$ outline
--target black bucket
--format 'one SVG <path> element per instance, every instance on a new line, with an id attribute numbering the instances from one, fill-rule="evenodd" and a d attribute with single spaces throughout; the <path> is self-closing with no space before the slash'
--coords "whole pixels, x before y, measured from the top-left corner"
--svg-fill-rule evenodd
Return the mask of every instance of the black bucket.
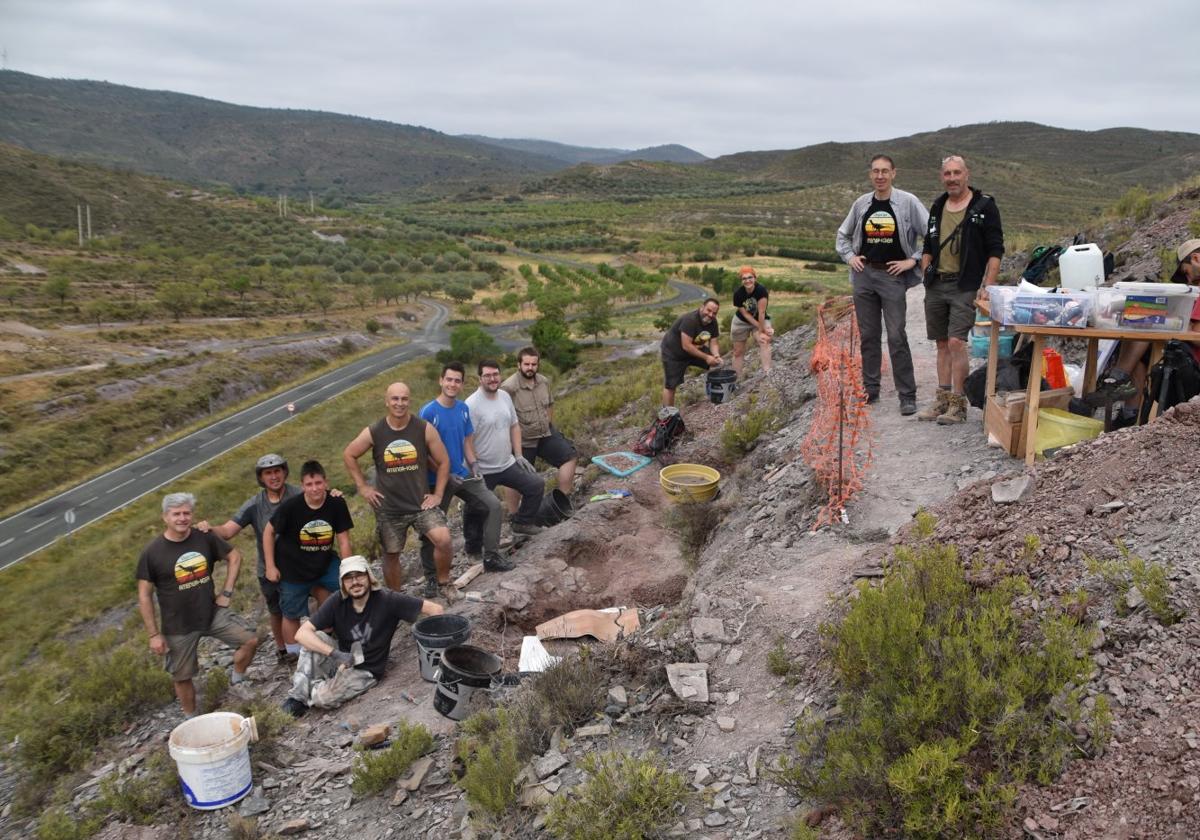
<path id="1" fill-rule="evenodd" d="M 538 525 L 547 527 L 555 525 L 571 517 L 574 513 L 573 506 L 568 496 L 560 490 L 556 489 L 544 496 L 535 520 Z"/>
<path id="2" fill-rule="evenodd" d="M 503 664 L 500 658 L 480 648 L 468 645 L 462 645 L 444 649 L 437 678 L 437 688 L 434 695 L 434 707 L 443 716 L 459 722 L 471 714 L 471 697 L 477 691 L 491 691 L 502 685 L 501 671 Z"/>
<path id="3" fill-rule="evenodd" d="M 706 393 L 712 404 L 720 404 L 735 393 L 736 387 L 737 374 L 732 369 L 715 369 L 708 372 L 706 378 Z"/>
<path id="4" fill-rule="evenodd" d="M 442 614 L 422 618 L 413 625 L 412 631 L 417 643 L 421 678 L 432 683 L 437 679 L 435 675 L 444 649 L 464 644 L 470 637 L 471 633 L 469 620 L 464 616 L 453 614 Z"/>

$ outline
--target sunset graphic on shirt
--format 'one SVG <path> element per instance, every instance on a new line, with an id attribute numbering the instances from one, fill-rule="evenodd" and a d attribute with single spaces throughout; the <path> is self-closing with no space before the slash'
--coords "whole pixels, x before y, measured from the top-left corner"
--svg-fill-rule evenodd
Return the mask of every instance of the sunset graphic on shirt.
<path id="1" fill-rule="evenodd" d="M 399 439 L 389 443 L 383 454 L 384 468 L 389 472 L 395 471 L 415 465 L 417 461 L 417 452 L 412 443 L 404 439 Z"/>
<path id="2" fill-rule="evenodd" d="M 307 551 L 323 551 L 332 545 L 334 537 L 333 527 L 326 521 L 318 519 L 306 523 L 300 530 L 299 535 L 300 549 Z"/>
<path id="3" fill-rule="evenodd" d="M 890 242 L 895 233 L 895 220 L 888 212 L 876 212 L 867 219 L 865 229 L 868 240 L 882 240 Z"/>
<path id="4" fill-rule="evenodd" d="M 209 575 L 208 559 L 203 555 L 194 551 L 188 551 L 178 558 L 175 565 L 174 573 L 177 584 L 183 584 L 204 579 Z"/>

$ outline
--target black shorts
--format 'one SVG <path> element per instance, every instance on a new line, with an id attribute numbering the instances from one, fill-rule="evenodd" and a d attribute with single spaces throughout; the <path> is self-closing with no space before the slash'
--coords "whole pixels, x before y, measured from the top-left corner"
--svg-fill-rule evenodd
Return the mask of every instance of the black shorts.
<path id="1" fill-rule="evenodd" d="M 708 367 L 702 360 L 694 358 L 683 360 L 662 356 L 662 363 L 664 374 L 664 387 L 672 390 L 678 387 L 683 382 L 689 367 L 696 367 L 707 371 Z"/>
<path id="2" fill-rule="evenodd" d="M 577 458 L 578 454 L 572 442 L 564 437 L 558 430 L 551 427 L 549 435 L 523 444 L 522 449 L 523 456 L 532 464 L 539 457 L 544 461 L 554 467 L 558 467 L 569 461 Z"/>

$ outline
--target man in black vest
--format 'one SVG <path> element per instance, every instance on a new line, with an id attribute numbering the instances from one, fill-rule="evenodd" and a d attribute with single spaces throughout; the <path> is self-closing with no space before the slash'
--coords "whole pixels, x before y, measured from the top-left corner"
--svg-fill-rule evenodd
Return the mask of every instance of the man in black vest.
<path id="1" fill-rule="evenodd" d="M 344 450 L 343 460 L 362 497 L 375 509 L 377 526 L 384 553 L 383 572 L 388 588 L 398 592 L 403 582 L 399 557 L 405 543 L 407 528 L 412 527 L 433 544 L 437 581 L 445 598 L 452 601 L 458 596 L 450 582 L 452 543 L 446 518 L 439 506 L 446 489 L 449 473 L 449 457 L 436 428 L 410 412 L 411 394 L 407 384 L 395 382 L 386 391 L 387 415 L 362 431 Z M 357 460 L 368 451 L 372 452 L 376 470 L 375 486 L 368 484 Z M 429 488 L 426 470 L 437 470 L 434 486 Z"/>
<path id="2" fill-rule="evenodd" d="M 997 282 L 1004 245 L 1000 215 L 994 199 L 969 185 L 969 170 L 962 156 L 953 155 L 942 160 L 941 179 L 946 190 L 931 206 L 921 265 L 926 285 L 925 310 L 928 338 L 937 344 L 937 369 L 939 385 L 935 401 L 917 414 L 920 420 L 935 420 L 943 426 L 965 422 L 967 407 L 964 386 L 968 370 L 968 335 L 974 323 L 976 299 L 986 296 L 986 288 Z"/>

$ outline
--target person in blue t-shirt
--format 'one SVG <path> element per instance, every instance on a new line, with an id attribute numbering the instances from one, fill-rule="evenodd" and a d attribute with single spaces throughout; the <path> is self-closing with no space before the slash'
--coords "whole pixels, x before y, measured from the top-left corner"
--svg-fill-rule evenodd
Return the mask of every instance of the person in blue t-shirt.
<path id="1" fill-rule="evenodd" d="M 485 570 L 497 572 L 511 570 L 513 565 L 498 553 L 501 525 L 501 505 L 494 492 L 488 490 L 478 469 L 474 443 L 474 430 L 467 405 L 457 399 L 465 380 L 465 367 L 457 361 L 445 364 L 439 379 L 440 394 L 421 408 L 419 416 L 436 428 L 446 448 L 450 462 L 450 476 L 442 502 L 443 510 L 447 509 L 453 496 L 464 501 L 463 528 L 466 554 L 475 562 L 482 560 Z M 421 550 L 423 567 L 426 572 L 426 589 L 432 591 L 436 585 L 436 577 L 433 573 L 432 547 L 423 541 Z M 435 474 L 430 472 L 431 485 Z"/>

